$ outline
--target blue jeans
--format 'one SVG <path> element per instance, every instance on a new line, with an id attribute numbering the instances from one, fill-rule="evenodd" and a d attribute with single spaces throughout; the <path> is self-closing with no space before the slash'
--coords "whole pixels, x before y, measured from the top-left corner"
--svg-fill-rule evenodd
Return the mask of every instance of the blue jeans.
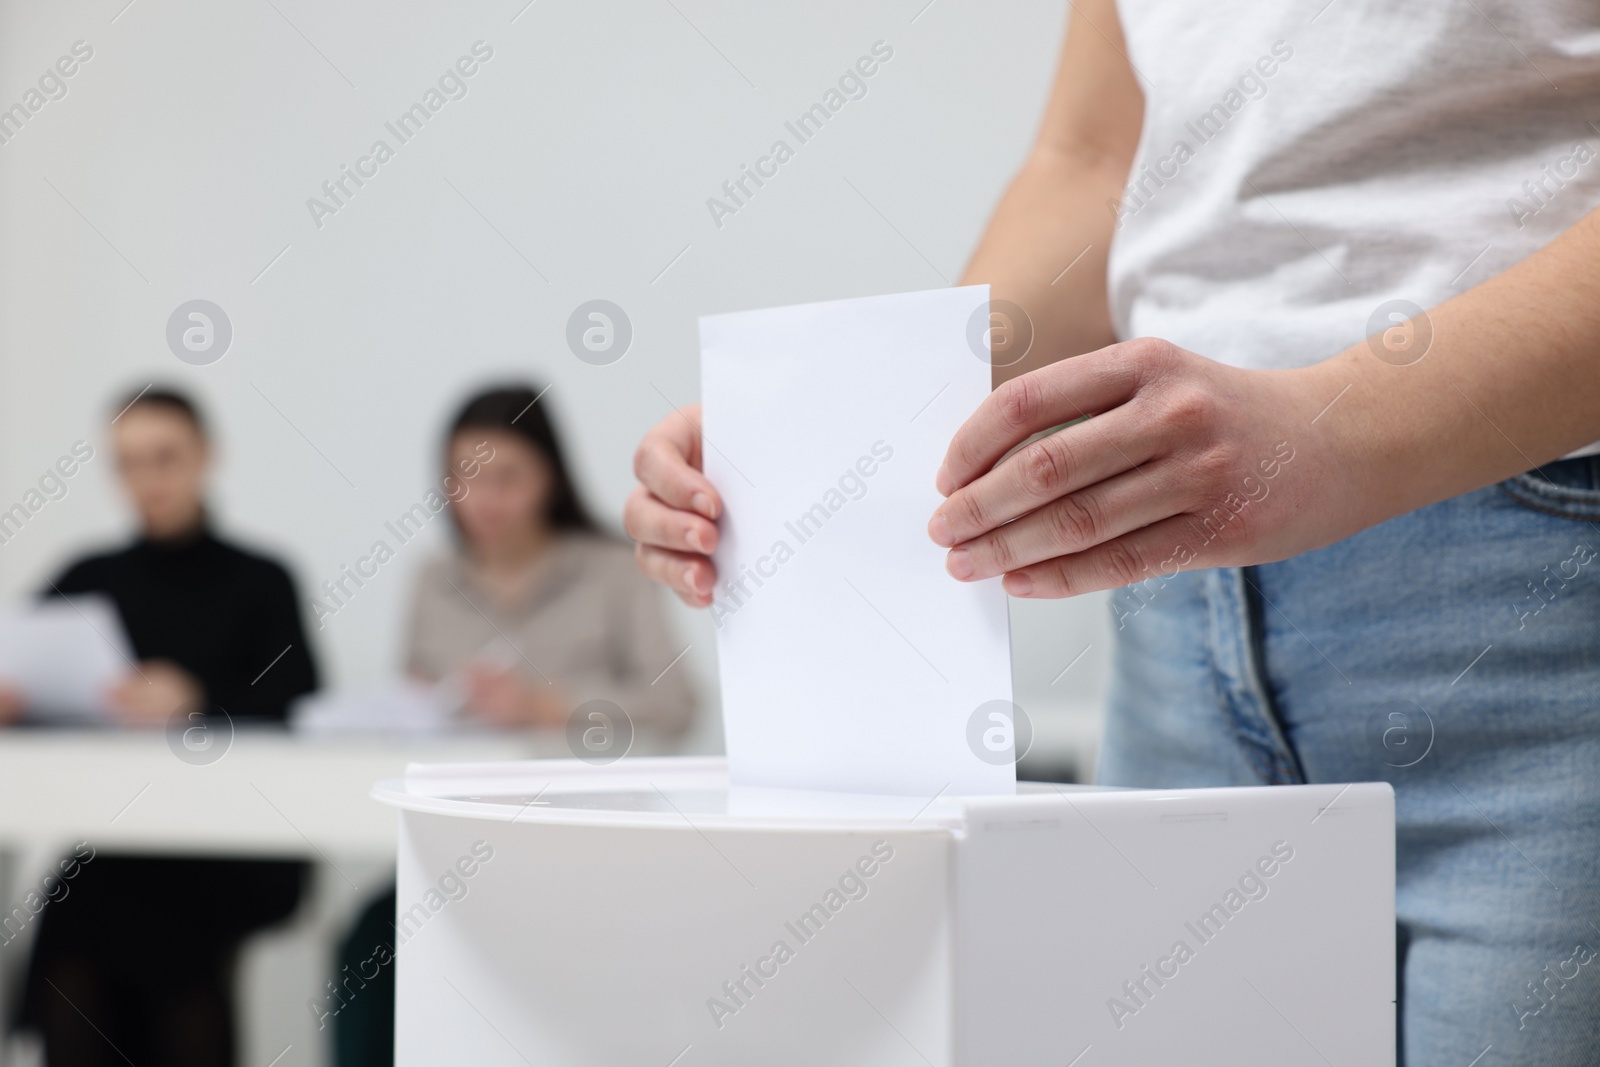
<path id="1" fill-rule="evenodd" d="M 1314 552 L 1260 567 L 1188 572 L 1117 591 L 1112 601 L 1120 630 L 1099 778 L 1105 784 L 1168 787 L 1388 780 L 1396 791 L 1401 1063 L 1406 1067 L 1580 1067 L 1600 1063 L 1600 458 L 1559 461 L 1501 484 L 1416 511 Z"/>

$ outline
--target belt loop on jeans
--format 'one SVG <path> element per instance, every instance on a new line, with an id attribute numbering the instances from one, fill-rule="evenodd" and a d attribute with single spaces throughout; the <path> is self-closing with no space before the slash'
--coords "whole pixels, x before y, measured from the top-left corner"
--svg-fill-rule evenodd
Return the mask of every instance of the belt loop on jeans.
<path id="1" fill-rule="evenodd" d="M 1284 732 L 1262 668 L 1261 599 L 1246 568 L 1219 568 L 1207 572 L 1205 585 L 1210 612 L 1212 660 L 1218 684 L 1243 753 L 1265 784 L 1296 784 L 1305 782 L 1303 769 Z"/>

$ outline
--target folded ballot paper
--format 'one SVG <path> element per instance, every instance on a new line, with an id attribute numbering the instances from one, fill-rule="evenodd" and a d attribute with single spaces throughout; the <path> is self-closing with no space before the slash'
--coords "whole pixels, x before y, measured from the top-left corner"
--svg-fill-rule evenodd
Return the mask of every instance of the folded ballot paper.
<path id="1" fill-rule="evenodd" d="M 998 580 L 961 584 L 944 571 L 945 551 L 928 538 L 925 526 L 941 500 L 934 479 L 952 436 L 990 390 L 988 288 L 978 286 L 710 316 L 701 319 L 704 470 L 725 501 L 713 604 L 730 775 L 734 784 L 922 796 L 1012 793 L 1016 785 L 1009 717 L 1012 694 L 1007 603 Z"/>

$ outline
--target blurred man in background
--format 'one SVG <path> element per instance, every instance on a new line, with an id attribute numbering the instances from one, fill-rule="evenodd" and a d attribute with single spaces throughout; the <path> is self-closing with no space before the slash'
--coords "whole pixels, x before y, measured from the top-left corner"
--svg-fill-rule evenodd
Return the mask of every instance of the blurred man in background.
<path id="1" fill-rule="evenodd" d="M 106 695 L 113 721 L 129 728 L 229 731 L 233 724 L 283 724 L 291 699 L 315 689 L 317 680 L 292 580 L 281 564 L 223 541 L 212 529 L 205 497 L 213 445 L 195 404 L 178 392 L 150 389 L 124 402 L 112 425 L 117 470 L 140 527 L 137 537 L 123 549 L 78 560 L 47 586 L 46 595 L 100 594 L 113 601 L 139 663 Z M 44 910 L 26 987 L 23 1024 L 40 1030 L 51 1067 L 133 1063 L 180 1067 L 227 1067 L 235 1062 L 233 971 L 236 952 L 244 936 L 288 916 L 299 902 L 306 868 L 304 862 L 101 854 L 78 873 L 72 893 Z M 14 695 L 4 702 L 24 713 Z"/>

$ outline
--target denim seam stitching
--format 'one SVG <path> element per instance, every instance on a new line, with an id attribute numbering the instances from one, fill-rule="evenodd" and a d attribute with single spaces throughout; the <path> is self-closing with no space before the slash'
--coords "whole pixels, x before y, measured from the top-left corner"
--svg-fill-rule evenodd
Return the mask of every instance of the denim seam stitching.
<path id="1" fill-rule="evenodd" d="M 1304 780 L 1297 761 L 1271 712 L 1260 684 L 1259 663 L 1253 648 L 1254 637 L 1250 604 L 1244 593 L 1243 571 L 1239 568 L 1225 568 L 1218 571 L 1219 593 L 1225 598 L 1230 622 L 1234 624 L 1224 638 L 1230 647 L 1229 652 L 1242 668 L 1241 678 L 1250 706 L 1246 707 L 1231 684 L 1225 686 L 1216 665 L 1222 649 L 1213 647 L 1213 678 L 1226 707 L 1233 734 L 1246 759 L 1261 780 L 1268 785 L 1291 783 Z"/>
<path id="2" fill-rule="evenodd" d="M 1600 488 L 1587 487 L 1559 484 L 1525 473 L 1506 480 L 1509 484 L 1514 485 L 1532 495 L 1573 501 L 1582 504 L 1593 504 L 1600 505 Z"/>
<path id="3" fill-rule="evenodd" d="M 1561 493 L 1556 493 L 1522 483 L 1515 484 L 1508 480 L 1499 484 L 1499 488 L 1514 501 L 1525 507 L 1551 516 L 1582 521 L 1600 518 L 1600 500 L 1591 501 Z M 1582 493 L 1580 489 L 1568 493 Z"/>
<path id="4" fill-rule="evenodd" d="M 1219 706 L 1225 710 L 1230 732 L 1238 749 L 1253 773 L 1264 783 L 1271 784 L 1274 780 L 1274 770 L 1270 761 L 1270 750 L 1259 741 L 1247 727 L 1244 715 L 1238 707 L 1230 686 L 1220 667 L 1223 652 L 1222 645 L 1228 638 L 1218 630 L 1217 606 L 1211 593 L 1207 591 L 1207 622 L 1205 633 L 1208 673 L 1212 689 Z"/>
<path id="5" fill-rule="evenodd" d="M 1239 593 L 1244 610 L 1245 631 L 1243 637 L 1246 681 L 1256 706 L 1253 712 L 1271 743 L 1270 749 L 1279 768 L 1283 773 L 1280 783 L 1305 783 L 1307 779 L 1298 757 L 1289 742 L 1282 718 L 1266 684 L 1260 609 L 1250 598 L 1251 591 L 1260 596 L 1259 590 L 1246 573 L 1248 567 L 1237 570 L 1240 588 Z"/>

